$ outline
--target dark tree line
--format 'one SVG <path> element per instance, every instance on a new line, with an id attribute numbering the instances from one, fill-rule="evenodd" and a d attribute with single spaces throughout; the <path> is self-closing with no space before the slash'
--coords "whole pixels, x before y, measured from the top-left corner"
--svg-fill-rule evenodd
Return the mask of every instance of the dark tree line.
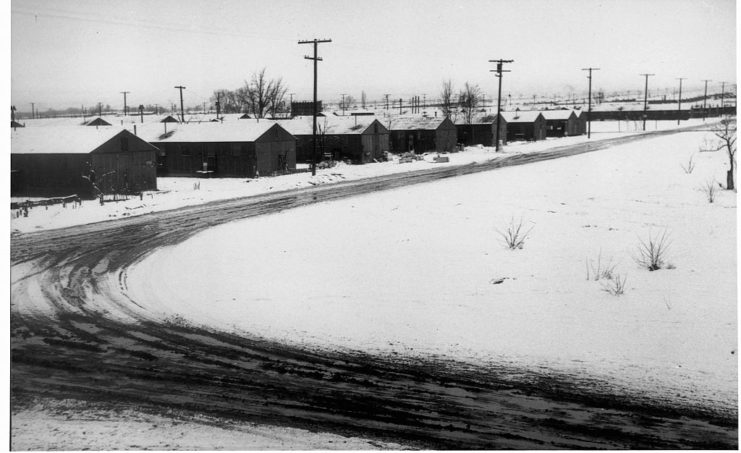
<path id="1" fill-rule="evenodd" d="M 245 81 L 243 86 L 233 90 L 223 89 L 215 90 L 210 100 L 213 104 L 219 103 L 221 113 L 246 113 L 255 118 L 273 117 L 285 112 L 289 111 L 290 107 L 287 103 L 285 98 L 288 88 L 281 78 L 271 79 L 266 76 L 266 69 L 264 68 L 257 73 L 253 73 L 249 81 Z"/>

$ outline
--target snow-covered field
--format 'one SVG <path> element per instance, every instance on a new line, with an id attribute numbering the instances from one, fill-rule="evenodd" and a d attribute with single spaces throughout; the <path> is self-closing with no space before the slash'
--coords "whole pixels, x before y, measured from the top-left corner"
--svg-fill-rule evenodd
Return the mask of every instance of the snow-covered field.
<path id="1" fill-rule="evenodd" d="M 205 231 L 178 245 L 157 251 L 128 272 L 130 296 L 164 318 L 176 315 L 190 322 L 237 330 L 294 343 L 386 353 L 438 355 L 479 363 L 496 362 L 586 375 L 605 379 L 620 389 L 731 409 L 737 406 L 736 192 L 721 191 L 710 205 L 699 188 L 713 179 L 724 183 L 728 157 L 721 152 L 697 152 L 708 132 L 691 132 L 645 140 L 593 153 L 460 177 L 311 206 L 227 224 Z M 636 264 L 639 243 L 665 231 L 671 241 L 666 259 L 671 268 L 650 272 Z M 603 290 L 612 280 L 587 280 L 587 264 L 598 260 L 615 264 L 614 272 L 628 278 L 624 295 L 616 296 Z M 521 250 L 506 250 L 496 229 L 504 230 L 513 218 L 532 230 Z M 690 175 L 681 169 L 691 155 L 697 166 Z"/>
<path id="2" fill-rule="evenodd" d="M 397 444 L 315 432 L 300 429 L 236 422 L 204 416 L 194 417 L 174 412 L 161 416 L 130 409 L 115 410 L 91 408 L 87 403 L 66 400 L 61 402 L 49 401 L 38 401 L 34 406 L 13 414 L 12 439 L 12 450 L 52 451 L 57 450 L 75 450 L 83 446 L 88 450 L 98 451 L 119 450 L 172 450 L 185 451 L 208 450 L 348 450 L 399 449 L 403 447 Z"/>
<path id="3" fill-rule="evenodd" d="M 178 178 L 157 178 L 159 191 L 145 193 L 143 199 L 135 197 L 126 201 L 110 202 L 101 206 L 97 200 L 83 201 L 81 206 L 67 205 L 53 205 L 46 207 L 36 207 L 30 210 L 27 217 L 19 216 L 19 212 L 11 211 L 11 232 L 26 232 L 65 227 L 120 218 L 204 203 L 217 200 L 241 197 L 274 191 L 292 189 L 394 173 L 405 172 L 448 165 L 456 165 L 487 161 L 511 154 L 537 152 L 560 146 L 585 142 L 586 136 L 556 138 L 535 142 L 514 142 L 504 147 L 500 153 L 495 153 L 492 147 L 469 147 L 464 152 L 449 154 L 450 163 L 433 163 L 434 154 L 425 156 L 425 160 L 401 164 L 395 161 L 362 165 L 339 165 L 330 169 L 318 170 L 316 176 L 306 173 L 256 179 L 231 178 L 213 179 Z M 593 136 L 592 140 L 622 136 L 639 132 L 632 123 L 619 125 L 615 122 L 594 122 L 592 126 Z M 676 122 L 647 123 L 647 130 L 676 128 Z M 693 122 L 682 122 L 682 127 L 700 123 L 701 119 Z M 13 201 L 22 201 L 28 198 L 14 198 Z M 198 190 L 194 188 L 194 183 L 199 183 Z"/>

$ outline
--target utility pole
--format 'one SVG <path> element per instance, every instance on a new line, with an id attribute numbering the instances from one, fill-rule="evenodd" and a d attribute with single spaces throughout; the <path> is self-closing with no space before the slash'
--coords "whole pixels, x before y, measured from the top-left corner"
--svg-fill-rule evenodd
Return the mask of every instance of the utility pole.
<path id="1" fill-rule="evenodd" d="M 181 116 L 181 123 L 185 123 L 184 118 L 183 97 L 183 89 L 187 89 L 186 88 L 185 86 L 176 86 L 173 88 L 179 89 L 180 95 Z"/>
<path id="2" fill-rule="evenodd" d="M 390 94 L 384 94 L 385 98 L 385 110 L 388 110 L 389 108 L 389 98 Z"/>
<path id="3" fill-rule="evenodd" d="M 313 151 L 311 167 L 312 169 L 312 176 L 316 176 L 317 144 L 316 136 L 317 128 L 316 122 L 317 122 L 317 61 L 322 61 L 322 58 L 317 56 L 318 48 L 318 43 L 326 43 L 333 42 L 329 39 L 320 40 L 316 39 L 300 41 L 297 44 L 313 44 L 314 53 L 314 57 L 306 56 L 303 58 L 313 60 L 314 64 L 313 104 Z"/>
<path id="4" fill-rule="evenodd" d="M 293 101 L 292 100 L 295 93 L 289 93 L 290 99 L 290 103 L 289 107 L 290 117 L 293 117 L 292 108 Z"/>
<path id="5" fill-rule="evenodd" d="M 721 82 L 722 86 L 721 102 L 721 106 L 720 115 L 722 117 L 724 113 L 724 92 L 725 82 Z"/>
<path id="6" fill-rule="evenodd" d="M 678 79 L 680 83 L 679 87 L 678 102 L 678 118 L 677 125 L 679 125 L 681 120 L 681 105 L 682 85 L 682 81 L 686 79 L 687 78 L 680 77 Z"/>
<path id="7" fill-rule="evenodd" d="M 345 110 L 345 103 L 344 99 L 346 95 L 347 94 L 341 94 L 342 98 L 341 104 L 341 108 L 343 116 L 344 116 Z"/>
<path id="8" fill-rule="evenodd" d="M 99 117 L 102 116 L 102 103 L 100 102 L 98 102 L 98 113 Z"/>
<path id="9" fill-rule="evenodd" d="M 588 80 L 589 80 L 588 103 L 588 112 L 587 116 L 588 132 L 588 139 L 591 138 L 591 102 L 592 74 L 593 71 L 600 70 L 600 68 L 589 67 L 581 69 L 584 71 L 589 71 Z"/>
<path id="10" fill-rule="evenodd" d="M 502 78 L 504 72 L 512 72 L 508 70 L 503 70 L 503 63 L 511 63 L 515 60 L 506 60 L 500 59 L 498 60 L 490 60 L 488 61 L 497 64 L 496 70 L 490 70 L 490 72 L 496 72 L 495 76 L 499 78 L 498 87 L 497 110 L 497 124 L 495 138 L 495 144 L 497 153 L 500 149 L 500 145 L 499 140 L 502 121 L 501 116 L 501 96 Z"/>
<path id="11" fill-rule="evenodd" d="M 642 128 L 644 132 L 645 130 L 646 121 L 647 115 L 647 96 L 648 78 L 649 76 L 653 76 L 656 74 L 640 74 L 641 76 L 645 76 L 645 87 L 643 117 L 643 124 Z"/>
<path id="12" fill-rule="evenodd" d="M 702 80 L 705 82 L 705 86 L 703 106 L 703 121 L 705 121 L 706 120 L 707 108 L 706 109 L 707 101 L 707 85 L 709 81 L 712 81 L 709 79 L 705 79 L 707 80 Z"/>
<path id="13" fill-rule="evenodd" d="M 123 94 L 124 98 L 124 116 L 127 116 L 127 94 L 131 92 L 128 91 L 122 91 L 121 93 Z"/>
<path id="14" fill-rule="evenodd" d="M 140 104 L 139 106 L 140 118 L 140 122 L 143 123 L 143 112 L 144 108 L 143 104 Z"/>
<path id="15" fill-rule="evenodd" d="M 423 104 L 422 108 L 425 109 L 426 109 L 426 93 L 423 93 Z"/>
<path id="16" fill-rule="evenodd" d="M 217 92 L 217 97 L 216 103 L 215 105 L 216 109 L 217 121 L 220 117 L 220 106 L 221 108 L 220 99 L 221 93 L 219 92 Z"/>
<path id="17" fill-rule="evenodd" d="M 32 102 L 31 104 L 32 108 L 32 119 L 35 119 L 35 103 Z"/>
<path id="18" fill-rule="evenodd" d="M 401 116 L 402 112 L 402 98 L 399 98 L 399 113 Z"/>

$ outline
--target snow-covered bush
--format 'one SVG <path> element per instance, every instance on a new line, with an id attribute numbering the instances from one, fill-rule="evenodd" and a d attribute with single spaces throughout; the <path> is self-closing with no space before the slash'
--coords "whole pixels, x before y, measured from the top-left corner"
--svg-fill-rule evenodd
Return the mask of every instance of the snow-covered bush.
<path id="1" fill-rule="evenodd" d="M 640 266 L 646 268 L 650 271 L 654 271 L 664 267 L 667 253 L 670 243 L 667 236 L 667 232 L 665 229 L 664 232 L 655 236 L 649 233 L 648 241 L 639 240 L 640 244 L 638 248 L 638 255 L 635 259 Z"/>
<path id="2" fill-rule="evenodd" d="M 717 184 L 715 180 L 708 180 L 704 185 L 699 188 L 705 195 L 709 203 L 713 203 L 715 199 L 716 193 L 718 188 Z"/>
<path id="3" fill-rule="evenodd" d="M 599 281 L 601 279 L 612 279 L 614 275 L 614 271 L 616 266 L 613 262 L 612 258 L 610 258 L 604 263 L 602 262 L 601 255 L 601 250 L 597 258 L 596 262 L 588 259 L 586 261 L 586 279 L 589 280 Z"/>
<path id="4" fill-rule="evenodd" d="M 691 174 L 695 168 L 694 155 L 691 155 L 688 160 L 687 164 L 680 164 L 682 168 L 686 174 Z"/>
<path id="5" fill-rule="evenodd" d="M 513 218 L 512 218 L 504 231 L 497 230 L 507 247 L 512 250 L 521 249 L 524 247 L 524 243 L 530 232 L 532 231 L 533 227 L 530 227 L 527 231 L 523 231 L 523 221 L 521 218 L 517 224 Z"/>
<path id="6" fill-rule="evenodd" d="M 618 274 L 614 274 L 611 278 L 602 283 L 603 290 L 607 292 L 612 295 L 617 296 L 624 294 L 627 276 L 622 276 L 622 277 Z"/>

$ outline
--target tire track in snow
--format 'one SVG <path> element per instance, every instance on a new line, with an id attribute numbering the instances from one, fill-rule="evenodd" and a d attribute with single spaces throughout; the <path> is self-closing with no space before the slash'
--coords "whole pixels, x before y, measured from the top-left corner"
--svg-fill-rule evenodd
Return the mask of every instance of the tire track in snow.
<path id="1" fill-rule="evenodd" d="M 11 386 L 13 407 L 21 407 L 30 399 L 39 395 L 132 405 L 162 412 L 172 409 L 205 413 L 233 419 L 398 441 L 417 448 L 495 449 L 502 448 L 737 448 L 737 414 L 711 407 L 686 407 L 674 401 L 658 401 L 648 395 L 639 399 L 610 394 L 607 384 L 584 377 L 555 374 L 498 365 L 479 367 L 447 360 L 372 356 L 367 354 L 299 348 L 257 338 L 188 325 L 176 318 L 162 321 L 141 309 L 125 294 L 126 268 L 162 246 L 174 245 L 214 225 L 315 203 L 504 167 L 570 156 L 677 131 L 665 131 L 556 148 L 540 153 L 512 155 L 484 163 L 398 174 L 224 201 L 66 229 L 16 235 L 11 237 Z"/>

